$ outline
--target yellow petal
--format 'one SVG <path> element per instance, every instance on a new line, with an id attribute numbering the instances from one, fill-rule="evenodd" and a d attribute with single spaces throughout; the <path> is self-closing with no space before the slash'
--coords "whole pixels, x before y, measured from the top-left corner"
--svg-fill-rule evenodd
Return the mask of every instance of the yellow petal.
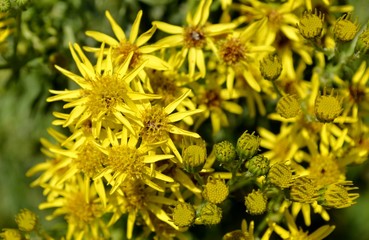
<path id="1" fill-rule="evenodd" d="M 129 40 L 130 43 L 134 43 L 136 41 L 138 34 L 140 23 L 142 16 L 142 11 L 141 9 L 138 13 L 134 22 L 131 29 Z"/>
<path id="2" fill-rule="evenodd" d="M 106 11 L 105 14 L 108 20 L 109 21 L 113 31 L 115 35 L 120 42 L 122 42 L 126 40 L 126 37 L 124 32 L 122 28 L 119 26 L 111 15 L 109 11 Z"/>
<path id="3" fill-rule="evenodd" d="M 194 109 L 196 110 L 192 110 L 183 112 L 177 112 L 172 114 L 167 117 L 169 123 L 170 122 L 176 122 L 181 120 L 185 118 L 194 114 L 196 114 L 204 111 L 202 110 L 204 109 Z"/>
<path id="4" fill-rule="evenodd" d="M 184 92 L 181 96 L 166 106 L 164 110 L 168 115 L 173 112 L 182 101 L 190 94 L 191 90 L 187 90 L 189 91 Z"/>
<path id="5" fill-rule="evenodd" d="M 179 26 L 177 26 L 163 22 L 159 21 L 154 21 L 152 24 L 157 26 L 157 28 L 164 32 L 172 34 L 182 34 L 183 32 L 183 28 Z"/>
<path id="6" fill-rule="evenodd" d="M 152 37 L 155 32 L 157 27 L 155 25 L 153 26 L 147 31 L 139 36 L 136 42 L 136 45 L 139 47 L 143 45 Z"/>
<path id="7" fill-rule="evenodd" d="M 118 46 L 119 44 L 119 42 L 115 39 L 106 34 L 95 31 L 86 31 L 86 35 L 93 38 L 97 41 L 100 42 L 104 42 L 111 46 Z"/>

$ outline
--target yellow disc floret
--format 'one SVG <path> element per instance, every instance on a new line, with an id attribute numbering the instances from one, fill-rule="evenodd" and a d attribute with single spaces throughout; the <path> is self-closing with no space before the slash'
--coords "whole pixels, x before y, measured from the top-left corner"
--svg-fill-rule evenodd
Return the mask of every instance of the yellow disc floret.
<path id="1" fill-rule="evenodd" d="M 182 156 L 183 160 L 183 166 L 186 171 L 190 173 L 195 173 L 201 171 L 202 167 L 204 166 L 207 155 L 205 141 L 201 140 L 200 140 L 196 142 L 198 143 L 185 147 L 183 150 Z"/>
<path id="2" fill-rule="evenodd" d="M 193 206 L 191 204 L 187 203 L 178 203 L 173 210 L 172 217 L 173 215 L 173 221 L 176 226 L 181 227 L 187 227 L 193 224 L 195 217 L 195 210 Z"/>
<path id="3" fill-rule="evenodd" d="M 334 96 L 334 93 L 333 88 L 329 95 L 326 94 L 326 89 L 324 89 L 323 95 L 319 95 L 316 99 L 315 102 L 315 106 L 314 108 L 315 114 L 318 120 L 322 122 L 331 122 L 341 114 L 343 110 L 342 105 L 342 99 L 341 99 L 336 96 Z"/>
<path id="4" fill-rule="evenodd" d="M 245 197 L 245 202 L 246 210 L 249 214 L 254 215 L 258 215 L 262 214 L 266 211 L 267 207 L 267 198 L 264 193 L 260 190 L 255 191 L 254 189 L 252 192 Z"/>
<path id="5" fill-rule="evenodd" d="M 273 81 L 277 79 L 280 75 L 283 69 L 283 66 L 281 60 L 277 54 L 273 53 L 274 54 L 270 54 L 263 58 L 260 62 L 260 71 L 262 75 L 266 80 Z"/>
<path id="6" fill-rule="evenodd" d="M 321 36 L 323 28 L 324 20 L 324 14 L 316 9 L 315 8 L 314 12 L 310 11 L 306 11 L 304 12 L 302 17 L 300 20 L 299 24 L 297 24 L 298 30 L 299 28 L 300 33 L 304 38 L 309 39 L 319 38 Z"/>
<path id="7" fill-rule="evenodd" d="M 289 95 L 289 94 L 280 98 L 277 104 L 276 109 L 277 113 L 279 113 L 281 117 L 288 119 L 291 118 L 296 117 L 301 111 L 300 103 L 296 95 Z"/>
<path id="8" fill-rule="evenodd" d="M 356 20 L 355 22 L 351 21 L 351 15 L 349 14 L 344 14 L 344 15 L 337 19 L 334 25 L 333 32 L 334 32 L 334 36 L 339 40 L 344 42 L 351 41 L 355 36 L 359 29 L 359 26 Z"/>
<path id="9" fill-rule="evenodd" d="M 141 136 L 144 142 L 151 143 L 156 143 L 162 141 L 166 139 L 168 134 L 168 122 L 167 115 L 162 107 L 158 106 L 153 106 L 152 108 L 143 113 L 143 122 L 144 126 L 141 131 Z"/>
<path id="10" fill-rule="evenodd" d="M 246 60 L 246 48 L 239 38 L 236 38 L 232 37 L 234 38 L 229 38 L 222 43 L 220 45 L 219 54 L 224 63 L 228 65 L 233 65 L 237 63 L 242 60 Z"/>
<path id="11" fill-rule="evenodd" d="M 38 221 L 37 217 L 35 213 L 27 209 L 23 209 L 16 215 L 15 220 L 18 226 L 19 230 L 26 232 L 30 232 L 36 229 Z"/>
<path id="12" fill-rule="evenodd" d="M 223 180 L 217 179 L 212 178 L 214 177 L 209 177 L 208 180 L 207 184 L 205 185 L 204 190 L 202 194 L 205 199 L 210 202 L 216 204 L 218 204 L 224 201 L 227 197 L 229 193 L 229 191 L 228 187 L 224 182 Z"/>

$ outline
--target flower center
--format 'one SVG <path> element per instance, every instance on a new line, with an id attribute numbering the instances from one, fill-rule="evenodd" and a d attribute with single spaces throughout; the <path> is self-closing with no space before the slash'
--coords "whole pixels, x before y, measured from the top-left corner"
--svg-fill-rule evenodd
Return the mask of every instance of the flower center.
<path id="1" fill-rule="evenodd" d="M 133 68 L 138 64 L 141 59 L 141 54 L 138 47 L 136 45 L 129 42 L 120 42 L 120 45 L 113 50 L 113 59 L 117 59 L 115 60 L 119 63 L 117 64 L 122 64 L 131 52 L 133 52 L 133 55 L 130 63 L 130 67 Z"/>
<path id="2" fill-rule="evenodd" d="M 146 164 L 143 162 L 143 158 L 141 154 L 137 149 L 133 149 L 125 145 L 121 145 L 117 146 L 113 146 L 110 150 L 108 158 L 105 163 L 114 170 L 113 171 L 128 175 L 127 176 L 127 180 L 134 180 L 143 178 L 143 170 Z"/>
<path id="3" fill-rule="evenodd" d="M 185 47 L 190 48 L 194 47 L 197 48 L 202 48 L 205 46 L 206 42 L 205 34 L 202 28 L 200 27 L 193 26 L 189 26 L 185 28 L 184 33 L 184 43 Z"/>
<path id="4" fill-rule="evenodd" d="M 239 38 L 230 38 L 225 41 L 225 42 L 221 44 L 219 52 L 220 56 L 224 62 L 228 65 L 233 65 L 241 61 L 246 59 L 246 54 L 245 56 L 246 50 L 246 46 L 242 43 L 241 42 Z"/>
<path id="5" fill-rule="evenodd" d="M 74 224 L 76 223 L 79 225 L 83 226 L 84 224 L 88 224 L 90 223 L 97 218 L 100 211 L 97 205 L 91 202 L 89 203 L 86 202 L 85 197 L 83 193 L 75 193 L 72 197 L 68 199 L 67 207 L 70 214 L 66 217 L 68 222 L 71 221 L 75 221 Z"/>
<path id="6" fill-rule="evenodd" d="M 166 139 L 168 135 L 168 122 L 167 115 L 164 110 L 164 108 L 157 106 L 153 106 L 150 110 L 146 111 L 143 115 L 143 123 L 144 127 L 142 129 L 140 134 L 143 140 L 147 142 L 148 143 L 154 143 L 162 141 Z"/>
<path id="7" fill-rule="evenodd" d="M 97 77 L 97 79 L 91 82 L 91 89 L 85 90 L 85 95 L 89 96 L 89 101 L 87 102 L 89 109 L 91 111 L 93 118 L 103 113 L 107 113 L 107 114 L 111 113 L 118 104 L 124 104 L 124 98 L 127 94 L 127 89 L 126 85 L 119 77 L 115 75 L 110 75 L 112 76 L 106 75 L 108 76 L 103 76 Z"/>
<path id="8" fill-rule="evenodd" d="M 81 150 L 78 155 L 78 158 L 74 160 L 76 164 L 78 169 L 79 169 L 88 176 L 91 177 L 95 176 L 102 168 L 102 164 L 104 161 L 105 155 L 90 143 L 87 143 Z"/>
<path id="9" fill-rule="evenodd" d="M 159 100 L 162 101 L 164 106 L 165 106 L 174 101 L 179 90 L 177 86 L 174 81 L 176 77 L 171 74 L 167 74 L 164 71 L 148 70 L 148 74 L 150 79 L 150 84 L 155 94 L 159 94 L 162 98 Z"/>

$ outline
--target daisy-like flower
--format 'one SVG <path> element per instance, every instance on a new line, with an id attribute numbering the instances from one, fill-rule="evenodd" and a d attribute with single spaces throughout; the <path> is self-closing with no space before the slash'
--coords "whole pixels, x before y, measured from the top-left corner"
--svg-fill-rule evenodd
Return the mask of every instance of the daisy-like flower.
<path id="1" fill-rule="evenodd" d="M 319 228 L 310 234 L 306 231 L 307 232 L 304 231 L 296 225 L 295 220 L 288 211 L 285 211 L 285 212 L 284 216 L 287 222 L 287 224 L 288 230 L 280 226 L 275 223 L 271 223 L 269 227 L 276 233 L 278 234 L 281 239 L 292 239 L 321 240 L 326 238 L 335 228 L 334 226 L 325 225 Z"/>
<path id="2" fill-rule="evenodd" d="M 173 182 L 174 180 L 170 177 L 161 173 L 162 172 L 156 170 L 152 164 L 158 161 L 170 159 L 174 157 L 174 155 L 166 154 L 155 154 L 155 150 L 139 142 L 137 138 L 129 137 L 127 131 L 124 131 L 119 136 L 120 140 L 112 131 L 108 131 L 108 141 L 105 141 L 102 146 L 99 147 L 102 152 L 107 156 L 103 163 L 104 167 L 97 176 L 94 177 L 94 180 L 105 178 L 112 187 L 110 194 L 114 193 L 125 181 L 141 181 L 151 187 L 159 191 L 164 191 L 164 188 L 155 182 L 159 180 L 166 182 Z"/>
<path id="3" fill-rule="evenodd" d="M 266 46 L 252 45 L 250 41 L 254 34 L 261 26 L 260 22 L 256 22 L 255 24 L 249 24 L 251 25 L 240 32 L 236 31 L 228 35 L 226 39 L 217 41 L 218 46 L 219 45 L 217 54 L 222 64 L 224 64 L 226 68 L 226 84 L 228 89 L 231 90 L 233 89 L 234 79 L 237 72 L 237 75 L 241 74 L 247 82 L 255 91 L 260 92 L 261 88 L 260 85 L 253 75 L 253 72 L 251 68 L 255 65 L 258 60 L 255 54 L 262 52 L 270 52 L 274 50 L 274 48 L 270 46 Z"/>
<path id="4" fill-rule="evenodd" d="M 218 133 L 222 127 L 230 126 L 229 125 L 228 117 L 225 111 L 232 113 L 240 115 L 243 111 L 242 107 L 235 102 L 239 97 L 235 92 L 231 93 L 228 89 L 221 88 L 219 83 L 221 80 L 221 75 L 217 75 L 216 73 L 213 73 L 206 78 L 206 83 L 201 85 L 196 82 L 192 84 L 196 97 L 194 101 L 196 101 L 198 105 L 198 108 L 204 111 L 195 122 L 195 129 L 199 128 L 203 122 L 210 118 L 212 126 L 213 134 Z"/>
<path id="5" fill-rule="evenodd" d="M 366 61 L 363 61 L 358 68 L 353 76 L 347 82 L 336 75 L 334 81 L 339 84 L 342 94 L 344 98 L 344 109 L 342 115 L 347 116 L 351 115 L 353 119 L 357 119 L 364 115 L 364 114 L 369 112 L 369 88 L 367 85 L 369 78 L 369 67 L 367 67 Z"/>
<path id="6" fill-rule="evenodd" d="M 197 109 L 182 111 L 175 111 L 182 101 L 187 98 L 191 91 L 192 90 L 188 90 L 164 107 L 158 104 L 152 104 L 148 102 L 137 106 L 134 112 L 127 114 L 128 117 L 137 123 L 137 128 L 138 136 L 141 138 L 144 145 L 161 146 L 164 152 L 167 152 L 166 148 L 170 149 L 180 162 L 182 162 L 182 158 L 172 139 L 171 134 L 188 136 L 196 138 L 200 138 L 200 134 L 186 130 L 174 125 L 174 123 L 178 122 L 189 116 L 202 112 L 202 109 Z"/>
<path id="7" fill-rule="evenodd" d="M 205 48 L 209 47 L 215 50 L 215 46 L 213 38 L 229 32 L 237 26 L 233 23 L 227 23 L 211 24 L 207 23 L 209 17 L 212 0 L 201 0 L 193 17 L 189 12 L 186 19 L 186 26 L 182 27 L 158 21 L 152 23 L 162 31 L 173 35 L 160 39 L 155 45 L 167 48 L 172 47 L 182 47 L 182 50 L 178 54 L 181 64 L 187 56 L 188 62 L 188 69 L 190 78 L 194 76 L 196 67 L 198 68 L 201 77 L 204 77 L 206 73 L 205 59 L 204 54 Z"/>
<path id="8" fill-rule="evenodd" d="M 118 66 L 124 63 L 128 57 L 132 54 L 129 64 L 129 68 L 135 68 L 139 66 L 144 62 L 147 62 L 145 67 L 160 70 L 165 70 L 169 67 L 167 63 L 153 54 L 153 53 L 161 48 L 159 46 L 147 45 L 147 43 L 156 31 L 156 26 L 154 26 L 144 33 L 139 36 L 139 29 L 142 16 L 142 11 L 139 11 L 130 31 L 129 38 L 126 35 L 124 31 L 118 24 L 111 15 L 109 11 L 106 11 L 105 14 L 110 24 L 116 38 L 116 39 L 106 34 L 95 31 L 87 31 L 86 35 L 91 37 L 100 42 L 105 43 L 112 48 L 112 57 L 114 65 Z M 98 51 L 98 49 L 86 47 L 87 50 L 92 51 Z M 143 79 L 145 75 L 139 76 Z M 144 72 L 139 73 L 144 74 Z"/>
<path id="9" fill-rule="evenodd" d="M 63 215 L 68 224 L 68 227 L 66 235 L 66 240 L 75 239 L 91 239 L 108 238 L 110 234 L 106 223 L 102 217 L 105 213 L 105 209 L 97 193 L 91 185 L 89 178 L 85 178 L 80 175 L 76 175 L 63 185 L 55 186 L 48 184 L 43 185 L 44 189 L 49 189 L 51 194 L 56 196 L 52 197 L 48 197 L 47 202 L 42 203 L 39 205 L 39 209 L 56 208 L 52 214 L 47 217 L 48 221 L 58 216 Z"/>
<path id="10" fill-rule="evenodd" d="M 158 224 L 153 225 L 157 220 L 175 230 L 179 229 L 173 222 L 171 218 L 163 208 L 166 206 L 174 206 L 177 202 L 176 200 L 165 197 L 163 193 L 159 193 L 154 189 L 148 186 L 143 182 L 139 180 L 128 180 L 121 184 L 115 193 L 110 196 L 108 207 L 107 205 L 108 211 L 113 213 L 108 225 L 111 226 L 119 220 L 123 215 L 127 214 L 128 216 L 127 221 L 126 236 L 129 240 L 133 238 L 133 232 L 135 224 L 142 225 L 151 232 L 160 231 L 156 228 Z M 136 221 L 138 217 L 142 221 Z"/>
<path id="11" fill-rule="evenodd" d="M 83 52 L 78 44 L 70 45 L 70 50 L 82 77 L 56 65 L 57 69 L 80 86 L 80 88 L 75 90 L 49 90 L 56 96 L 48 97 L 47 102 L 63 100 L 68 103 L 63 108 L 73 108 L 65 120 L 56 122 L 64 127 L 72 126 L 78 129 L 85 121 L 90 121 L 92 128 L 92 133 L 94 137 L 98 137 L 102 128 L 105 128 L 107 124 L 119 124 L 123 125 L 130 130 L 132 134 L 135 134 L 131 124 L 124 115 L 127 108 L 131 107 L 135 108 L 135 101 L 152 98 L 158 98 L 158 96 L 136 92 L 131 89 L 129 85 L 130 83 L 144 67 L 145 62 L 142 62 L 129 72 L 128 68 L 133 54 L 129 54 L 125 62 L 118 68 L 114 69 L 112 61 L 111 50 L 104 59 L 104 44 L 102 44 L 98 57 L 96 67 L 92 65 Z M 106 63 L 103 68 L 103 59 Z"/>

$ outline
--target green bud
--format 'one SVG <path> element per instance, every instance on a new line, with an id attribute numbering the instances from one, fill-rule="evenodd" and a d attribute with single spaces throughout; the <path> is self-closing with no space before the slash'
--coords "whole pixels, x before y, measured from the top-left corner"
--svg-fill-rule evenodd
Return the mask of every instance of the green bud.
<path id="1" fill-rule="evenodd" d="M 226 163 L 231 162 L 235 160 L 237 156 L 236 154 L 236 150 L 232 143 L 228 141 L 223 141 L 214 145 L 214 149 L 216 160 L 217 160 L 222 163 Z"/>
<path id="2" fill-rule="evenodd" d="M 203 167 L 205 163 L 207 156 L 205 141 L 199 139 L 196 143 L 185 147 L 184 148 L 182 152 L 183 164 L 183 168 L 189 173 L 196 173 L 202 170 Z"/>
<path id="3" fill-rule="evenodd" d="M 237 145 L 236 150 L 240 159 L 245 160 L 245 159 L 249 159 L 254 156 L 257 152 L 259 148 L 260 141 L 259 137 L 254 135 L 254 131 L 252 134 L 247 133 L 247 129 L 239 138 L 237 142 Z"/>
<path id="4" fill-rule="evenodd" d="M 268 172 L 270 168 L 270 162 L 268 158 L 260 154 L 258 154 L 250 159 L 246 162 L 245 167 L 249 169 L 247 170 L 252 173 L 255 176 L 259 176 L 266 175 Z"/>
<path id="5" fill-rule="evenodd" d="M 10 7 L 11 7 L 10 2 L 10 0 L 0 0 L 0 12 L 5 12 L 9 11 Z"/>
<path id="6" fill-rule="evenodd" d="M 213 203 L 208 202 L 204 204 L 198 209 L 197 216 L 198 216 L 195 220 L 195 224 L 199 224 L 210 225 L 218 224 L 221 220 L 222 216 L 222 210 L 217 205 Z"/>

